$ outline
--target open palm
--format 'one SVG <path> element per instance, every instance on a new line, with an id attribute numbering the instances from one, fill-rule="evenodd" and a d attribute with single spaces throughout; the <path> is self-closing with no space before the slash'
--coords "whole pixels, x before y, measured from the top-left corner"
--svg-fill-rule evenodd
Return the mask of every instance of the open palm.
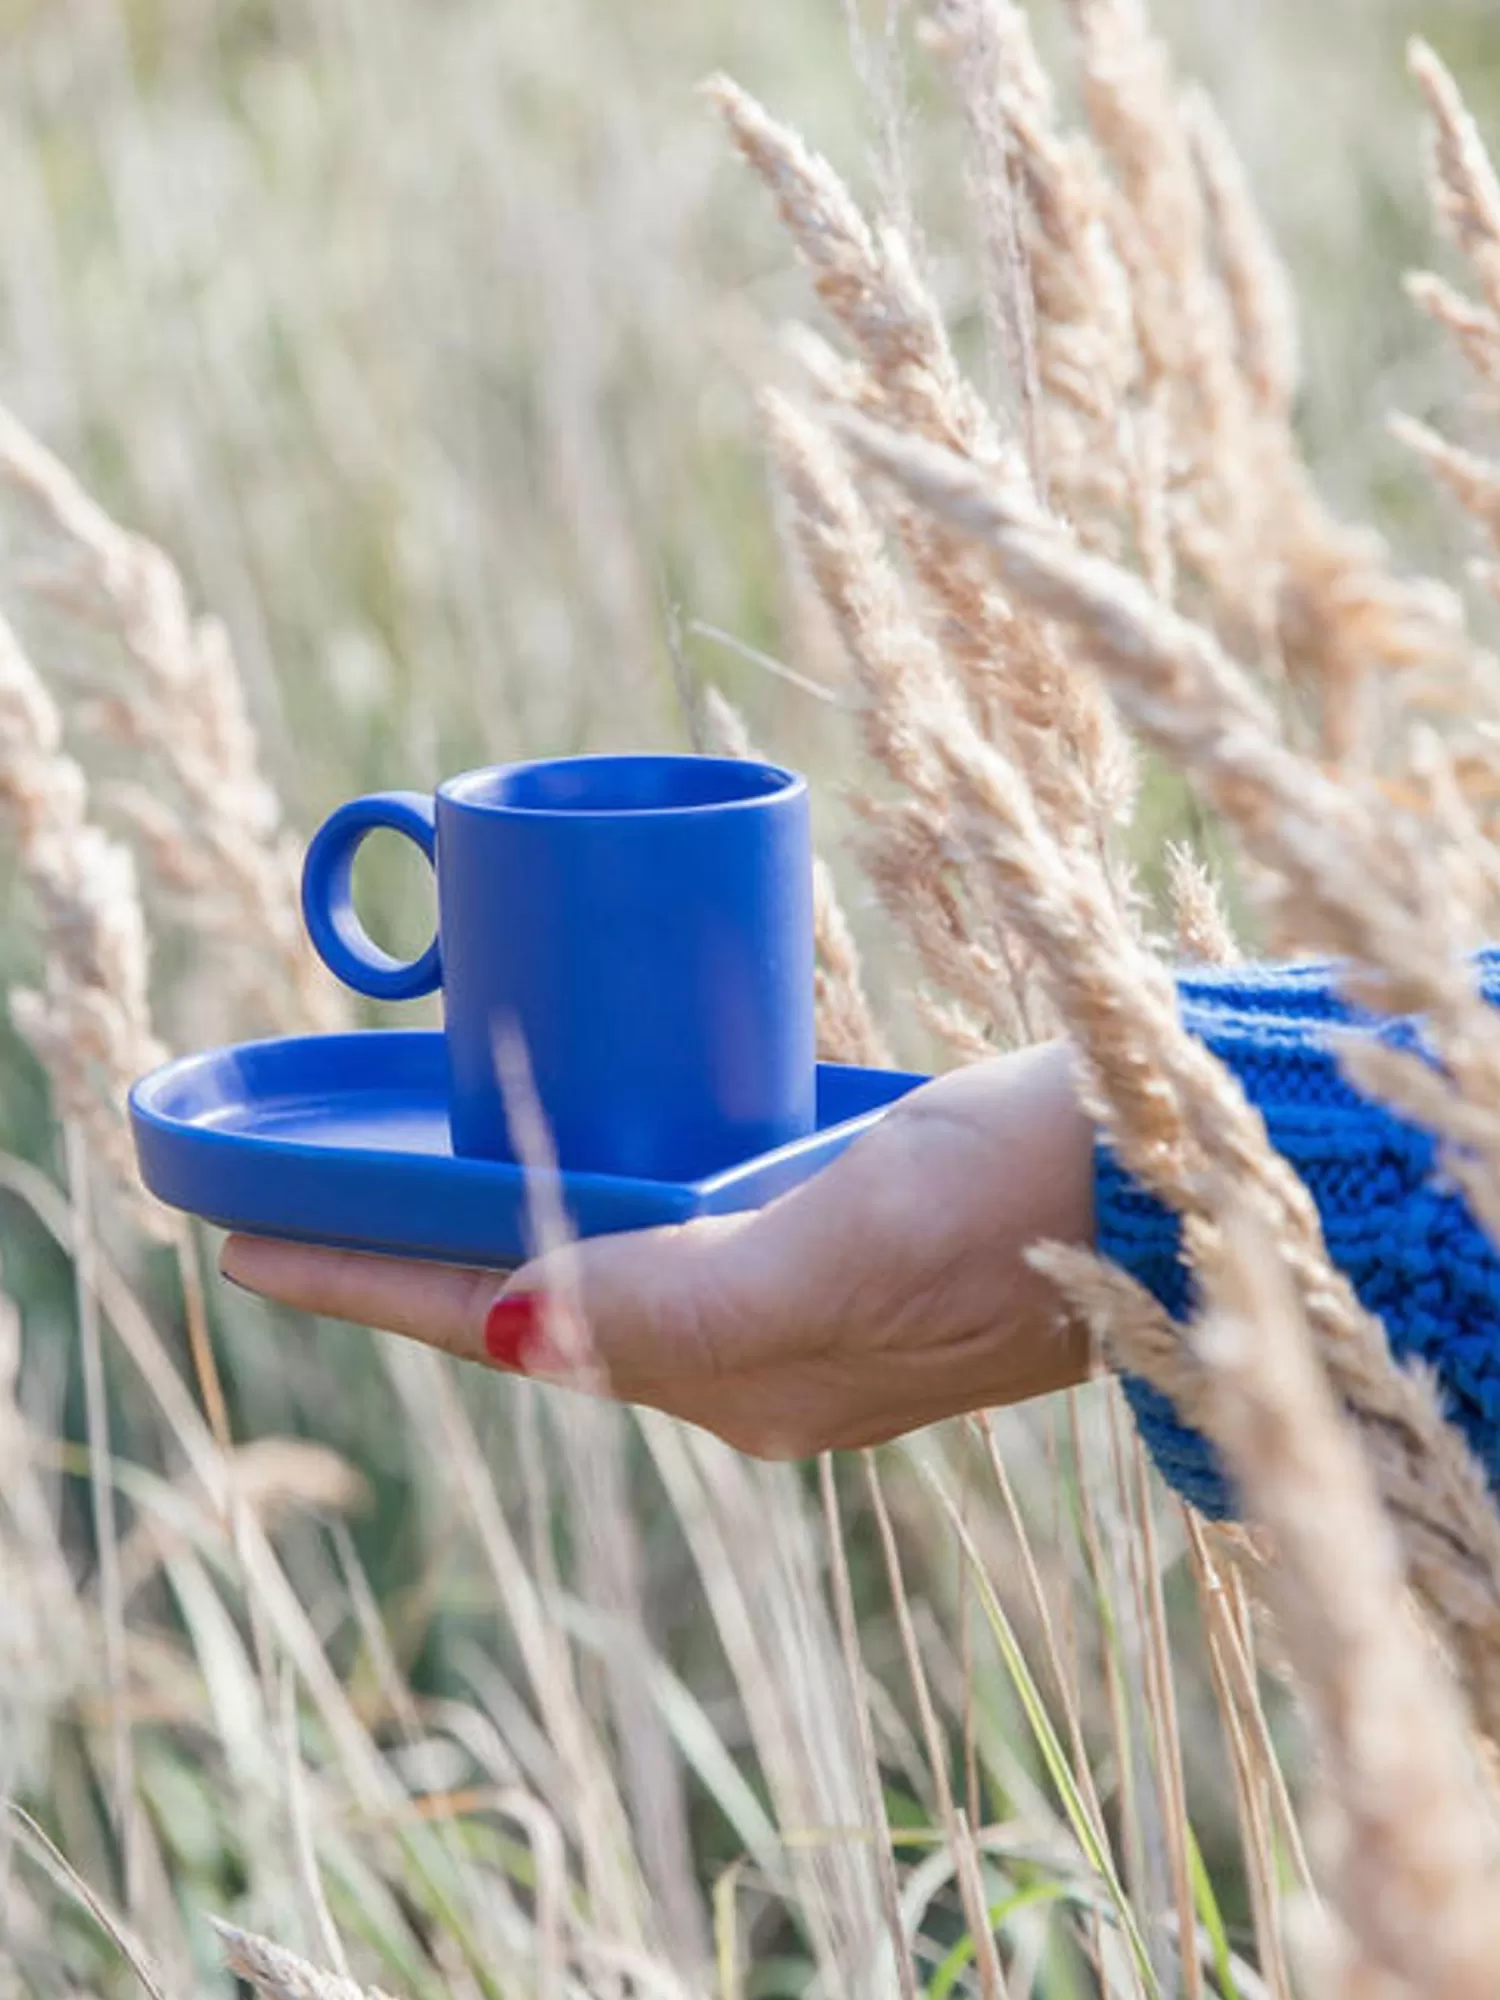
<path id="1" fill-rule="evenodd" d="M 757 1456 L 784 1457 L 878 1442 L 961 1411 L 1020 1400 L 1081 1379 L 1088 1361 L 1083 1337 L 1059 1316 L 1050 1286 L 1023 1259 L 1026 1246 L 1045 1237 L 1078 1243 L 1090 1235 L 1090 1130 L 1072 1087 L 1069 1051 L 1059 1043 L 970 1066 L 915 1090 L 822 1172 L 758 1212 L 591 1240 L 538 1259 L 512 1276 L 234 1236 L 224 1247 L 222 1269 L 235 1282 L 294 1306 L 416 1338 L 468 1359 L 520 1365 L 529 1373 L 677 1414 Z"/>

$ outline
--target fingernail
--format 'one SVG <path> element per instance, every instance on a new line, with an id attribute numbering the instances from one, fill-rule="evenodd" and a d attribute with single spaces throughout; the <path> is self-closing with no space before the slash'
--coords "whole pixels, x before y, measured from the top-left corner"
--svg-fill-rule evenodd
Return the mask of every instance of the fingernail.
<path id="1" fill-rule="evenodd" d="M 487 1313 L 484 1330 L 484 1344 L 490 1358 L 503 1367 L 524 1372 L 529 1354 L 534 1354 L 542 1327 L 542 1300 L 535 1295 L 522 1292 L 502 1295 L 493 1302 Z"/>
<path id="2" fill-rule="evenodd" d="M 241 1254 L 222 1253 L 219 1265 L 219 1276 L 227 1284 L 250 1295 L 255 1295 L 253 1283 L 248 1279 L 239 1275 L 237 1270 L 230 1267 L 244 1262 Z"/>

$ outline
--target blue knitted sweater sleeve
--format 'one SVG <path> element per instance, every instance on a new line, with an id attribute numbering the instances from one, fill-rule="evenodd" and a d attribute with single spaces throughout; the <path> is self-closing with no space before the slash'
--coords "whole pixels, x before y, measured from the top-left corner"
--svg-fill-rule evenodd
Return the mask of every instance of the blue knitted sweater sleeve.
<path id="1" fill-rule="evenodd" d="M 1437 1371 L 1453 1422 L 1464 1432 L 1500 1493 L 1500 1258 L 1458 1194 L 1440 1175 L 1433 1138 L 1358 1095 L 1340 1074 L 1327 1031 L 1336 1025 L 1355 1027 L 1401 1047 L 1421 1047 L 1420 1023 L 1360 1018 L 1335 995 L 1328 966 L 1245 969 L 1186 977 L 1178 985 L 1184 1023 L 1226 1062 L 1264 1118 L 1272 1141 L 1303 1177 L 1318 1207 L 1330 1253 L 1368 1309 L 1382 1318 L 1397 1356 L 1423 1358 Z M 1096 1234 L 1099 1249 L 1134 1274 L 1174 1317 L 1185 1318 L 1193 1307 L 1191 1280 L 1181 1260 L 1177 1219 L 1134 1182 L 1103 1144 L 1095 1159 Z M 1206 1514 L 1220 1519 L 1235 1512 L 1234 1496 L 1208 1442 L 1178 1422 L 1170 1402 L 1147 1384 L 1129 1376 L 1123 1383 L 1143 1435 L 1167 1481 Z M 1500 1002 L 1500 948 L 1481 955 L 1485 997 Z"/>

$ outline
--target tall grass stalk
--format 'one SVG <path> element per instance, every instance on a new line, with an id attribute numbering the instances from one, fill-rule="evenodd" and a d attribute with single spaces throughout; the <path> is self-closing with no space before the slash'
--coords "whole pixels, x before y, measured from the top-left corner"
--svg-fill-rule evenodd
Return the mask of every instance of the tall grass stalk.
<path id="1" fill-rule="evenodd" d="M 0 820 L 17 894 L 1 934 L 11 1006 L 0 1198 L 0 1789 L 0 1989 L 44 1996 L 256 1992 L 277 2000 L 699 1999 L 1287 1999 L 1476 2000 L 1494 1984 L 1500 1519 L 1469 1451 L 1328 1262 L 1311 1200 L 1236 1087 L 1179 1024 L 1168 956 L 1226 964 L 1255 942 L 1341 955 L 1359 1000 L 1428 1015 L 1438 1064 L 1351 1050 L 1350 1075 L 1435 1132 L 1477 1215 L 1500 1226 L 1500 1039 L 1463 958 L 1498 910 L 1496 672 L 1483 635 L 1496 589 L 1500 477 L 1486 441 L 1408 417 L 1397 431 L 1480 537 L 1473 597 L 1407 568 L 1324 492 L 1299 419 L 1317 405 L 1316 344 L 1230 128 L 1138 0 L 1075 0 L 1065 24 L 1008 0 L 936 0 L 920 21 L 850 22 L 856 108 L 833 96 L 827 26 L 800 7 L 651 17 L 593 6 L 184 9 L 33 9 L 0 63 L 8 192 L 0 227 Z M 1213 1533 L 1159 1492 L 1111 1383 L 1050 1412 L 990 1413 L 813 1472 L 756 1463 L 669 1419 L 488 1377 L 433 1352 L 304 1325 L 202 1282 L 198 1237 L 152 1213 L 133 1182 L 121 1096 L 162 1047 L 345 1019 L 301 937 L 294 827 L 334 796 L 511 755 L 674 736 L 807 765 L 817 782 L 818 1036 L 826 1059 L 930 1066 L 1069 1031 L 1092 1108 L 1133 1171 L 1179 1212 L 1206 1313 L 1180 1327 L 1121 1272 L 1057 1245 L 1032 1253 L 1100 1350 L 1170 1393 L 1227 1456 L 1255 1526 Z M 1408 290 L 1487 396 L 1500 381 L 1500 199 L 1478 121 L 1433 51 L 1408 58 L 1430 128 L 1429 195 L 1471 286 L 1423 272 Z M 566 1243 L 522 1049 L 496 1056 L 534 1184 L 537 1243 Z M 1295 98 L 1309 10 L 1263 8 Z M 805 272 L 782 272 L 756 204 L 766 194 Z M 846 179 L 796 128 L 849 158 L 872 125 L 870 170 Z M 400 923 L 405 895 L 376 864 L 369 900 Z M 576 1300 L 554 1332 L 588 1352 Z"/>

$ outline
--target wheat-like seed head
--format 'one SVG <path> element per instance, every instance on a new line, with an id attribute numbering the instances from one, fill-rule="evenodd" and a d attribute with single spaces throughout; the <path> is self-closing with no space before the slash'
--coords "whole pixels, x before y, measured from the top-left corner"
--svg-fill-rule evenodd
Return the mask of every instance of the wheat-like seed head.
<path id="1" fill-rule="evenodd" d="M 1171 406 L 1174 453 L 1184 461 L 1184 485 L 1206 532 L 1198 537 L 1202 553 L 1218 548 L 1216 563 L 1247 565 L 1252 524 L 1225 484 L 1249 430 L 1245 400 L 1234 360 L 1234 332 L 1226 299 L 1208 268 L 1206 210 L 1167 54 L 1134 0 L 1077 0 L 1081 82 L 1092 135 L 1115 177 L 1109 228 L 1129 278 L 1145 395 L 1158 388 Z"/>
<path id="2" fill-rule="evenodd" d="M 1431 188 L 1439 217 L 1472 268 L 1489 312 L 1500 317 L 1500 184 L 1483 141 L 1452 76 L 1428 44 L 1416 37 L 1408 46 L 1408 66 L 1427 103 L 1432 122 Z"/>
<path id="3" fill-rule="evenodd" d="M 1492 1991 L 1500 1941 L 1500 1827 L 1480 1783 L 1452 1679 L 1412 1619 L 1403 1586 L 1403 1562 L 1357 1444 L 1328 1393 L 1295 1288 L 1273 1237 L 1225 1189 L 1218 1242 L 1198 1263 L 1208 1307 L 1192 1343 L 1202 1372 L 1199 1406 L 1209 1433 L 1219 1439 L 1252 1514 L 1273 1536 L 1275 1556 L 1263 1579 L 1279 1614 L 1279 1631 L 1322 1746 L 1326 1872 L 1335 1905 L 1354 1948 L 1350 1958 L 1437 2000 L 1479 2000 Z"/>
<path id="4" fill-rule="evenodd" d="M 1414 305 L 1449 333 L 1481 384 L 1500 384 L 1500 320 L 1489 308 L 1470 299 L 1455 286 L 1432 272 L 1419 271 L 1406 274 L 1405 288 Z"/>
<path id="5" fill-rule="evenodd" d="M 1200 1368 L 1183 1340 L 1181 1330 L 1143 1285 L 1118 1266 L 1079 1246 L 1043 1242 L 1028 1250 L 1027 1261 L 1051 1280 L 1067 1308 L 1087 1327 L 1097 1355 L 1109 1366 L 1137 1371 L 1170 1396 L 1185 1422 L 1204 1422 L 1209 1412 Z"/>
<path id="6" fill-rule="evenodd" d="M 130 853 L 89 820 L 87 780 L 63 746 L 61 717 L 9 624 L 0 618 L 0 809 L 15 831 L 21 873 L 33 897 L 43 957 L 43 982 L 40 990 L 11 993 L 11 1016 L 49 1073 L 62 1117 L 76 1121 L 154 1234 L 164 1229 L 164 1218 L 140 1187 L 125 1121 L 125 1100 L 131 1084 L 164 1057 L 149 1018 L 147 934 Z"/>
<path id="7" fill-rule="evenodd" d="M 262 2000 L 390 2000 L 378 1989 L 366 1989 L 350 1978 L 320 1969 L 288 1949 L 258 1935 L 216 1920 L 215 1924 L 228 1970 L 247 1983 Z"/>
<path id="8" fill-rule="evenodd" d="M 709 87 L 744 155 L 772 192 L 789 231 L 814 270 L 820 292 L 864 363 L 852 376 L 818 365 L 825 388 L 842 387 L 854 406 L 882 413 L 1024 484 L 1030 484 L 1023 452 L 1003 438 L 979 398 L 957 369 L 936 305 L 918 276 L 909 250 L 895 229 L 871 230 L 832 169 L 742 92 L 720 78 Z M 1081 839 L 1105 846 L 1128 809 L 1134 767 L 1119 751 L 1112 715 L 1090 678 L 1068 673 L 1046 628 L 1008 607 L 968 550 L 942 526 L 908 510 L 897 515 L 897 531 L 923 591 L 922 618 L 942 634 L 944 652 L 988 734 L 1010 734 L 1049 807 Z"/>
<path id="9" fill-rule="evenodd" d="M 1181 114 L 1201 187 L 1234 332 L 1236 365 L 1261 413 L 1277 425 L 1289 422 L 1300 379 L 1298 315 L 1289 275 L 1256 204 L 1243 164 L 1211 98 L 1199 88 L 1182 93 Z"/>
<path id="10" fill-rule="evenodd" d="M 65 1662 L 68 1687 L 87 1681 L 96 1670 L 86 1617 L 40 1470 L 42 1441 L 23 1410 L 19 1394 L 22 1351 L 21 1316 L 0 1274 L 0 1733 L 9 1748 L 12 1788 L 44 1760 L 50 1713 L 59 1695 L 60 1666 Z"/>
<path id="11" fill-rule="evenodd" d="M 783 223 L 811 268 L 820 297 L 862 355 L 875 391 L 902 419 L 960 449 L 993 460 L 1001 455 L 1000 440 L 987 410 L 959 374 L 938 309 L 918 274 L 909 248 L 898 230 L 872 230 L 832 166 L 730 79 L 717 75 L 705 85 L 706 94 L 725 120 L 737 147 L 775 198 Z"/>
<path id="12" fill-rule="evenodd" d="M 1014 885 L 1013 913 L 1045 964 L 1062 1013 L 1090 1057 L 1098 1091 L 1127 1164 L 1184 1213 L 1189 1254 L 1212 1253 L 1218 1225 L 1211 1193 L 1219 1176 L 1258 1201 L 1290 1264 L 1336 1386 L 1364 1421 L 1383 1496 L 1400 1524 L 1416 1584 L 1454 1647 L 1479 1721 L 1492 1736 L 1500 1731 L 1500 1529 L 1479 1466 L 1443 1417 L 1429 1382 L 1393 1366 L 1381 1331 L 1327 1260 L 1314 1207 L 1300 1180 L 1267 1146 L 1263 1126 L 1232 1081 L 1178 1023 L 1170 985 L 1158 964 L 1129 944 L 1104 890 L 1053 853 L 1010 776 L 985 747 L 966 740 L 949 719 L 943 741 L 974 803 L 967 837 Z M 1494 1079 L 1500 1031 L 1455 948 L 1453 919 L 1419 833 L 1288 750 L 1270 706 L 1204 630 L 1166 610 L 1136 580 L 1076 548 L 1067 533 L 955 455 L 844 416 L 840 426 L 867 460 L 991 548 L 1009 588 L 1067 626 L 1110 681 L 1132 721 L 1196 777 L 1257 862 L 1280 875 L 1324 937 L 1379 977 L 1365 996 L 1398 1010 L 1426 1010 L 1457 1094 L 1478 1105 L 1500 1102 Z M 1453 1112 L 1454 1141 L 1473 1140 L 1473 1125 Z"/>
<path id="13" fill-rule="evenodd" d="M 1500 462 L 1451 442 L 1430 426 L 1407 416 L 1396 416 L 1391 423 L 1392 432 L 1450 492 L 1495 547 L 1500 549 Z"/>
<path id="14" fill-rule="evenodd" d="M 816 962 L 815 987 L 819 1053 L 823 1060 L 889 1068 L 892 1060 L 889 1045 L 876 1020 L 865 991 L 859 953 L 828 862 L 821 855 L 815 857 L 813 885 L 814 935 Z"/>
<path id="15" fill-rule="evenodd" d="M 1242 955 L 1221 901 L 1218 885 L 1204 863 L 1185 843 L 1173 842 L 1166 849 L 1167 874 L 1178 954 L 1186 963 L 1221 966 L 1235 964 Z"/>
<path id="16" fill-rule="evenodd" d="M 1478 942 L 1474 913 L 1456 902 L 1428 824 L 1392 810 L 1384 794 L 1338 782 L 1289 747 L 1268 701 L 1204 629 L 1162 607 L 1134 577 L 1076 548 L 1066 531 L 953 455 L 846 418 L 843 426 L 859 447 L 953 520 L 986 540 L 1000 562 L 1009 587 L 1070 625 L 1142 732 L 1187 768 L 1273 883 L 1283 938 L 1297 945 L 1318 944 L 1366 968 L 1357 997 L 1390 1012 L 1424 1012 L 1458 1092 L 1477 1105 L 1500 1103 L 1500 1026 L 1477 992 L 1464 952 Z M 1492 1193 L 1484 1212 L 1500 1214 Z"/>
<path id="17" fill-rule="evenodd" d="M 1475 657 L 1455 595 L 1429 580 L 1397 577 L 1380 537 L 1335 520 L 1307 473 L 1290 421 L 1296 378 L 1296 327 L 1289 287 L 1228 135 L 1200 92 L 1180 92 L 1165 50 L 1136 0 L 1076 0 L 1089 127 L 1117 183 L 1109 227 L 1130 279 L 1143 370 L 1138 400 L 1164 428 L 1171 489 L 1156 508 L 1171 540 L 1172 562 L 1150 553 L 1141 532 L 1153 512 L 1136 501 L 1137 534 L 1147 574 L 1160 593 L 1175 570 L 1208 590 L 1215 627 L 1272 680 L 1287 672 L 1314 695 L 1322 744 L 1334 761 L 1368 760 L 1395 690 L 1391 676 L 1438 670 L 1453 684 L 1470 675 Z M 1137 444 L 1134 484 L 1142 487 Z"/>
<path id="18" fill-rule="evenodd" d="M 974 943 L 985 927 L 973 911 L 952 844 L 950 803 L 944 773 L 928 742 L 928 714 L 964 703 L 935 642 L 913 616 L 879 530 L 854 488 L 846 465 L 824 429 L 783 396 L 763 397 L 764 417 L 776 464 L 790 496 L 803 555 L 845 645 L 861 690 L 860 723 L 867 753 L 900 790 L 899 801 L 870 803 L 864 808 L 861 859 L 881 898 L 905 930 L 929 976 L 982 1018 L 1026 1020 L 1029 1003 L 1024 966 L 999 949 Z"/>
<path id="19" fill-rule="evenodd" d="M 1438 218 L 1465 257 L 1479 285 L 1481 302 L 1470 300 L 1440 278 L 1422 273 L 1408 275 L 1408 289 L 1415 302 L 1449 333 L 1477 379 L 1482 396 L 1491 406 L 1500 392 L 1500 185 L 1481 137 L 1449 72 L 1426 44 L 1416 40 L 1409 46 L 1409 66 L 1431 113 L 1430 195 Z M 1400 416 L 1391 423 L 1396 436 L 1421 460 L 1431 477 L 1447 489 L 1483 535 L 1491 551 L 1500 550 L 1500 461 L 1454 443 L 1429 425 Z M 1493 721 L 1498 707 L 1492 675 L 1469 675 L 1450 705 L 1469 727 L 1479 714 Z M 1488 586 L 1488 564 L 1479 577 Z"/>
<path id="20" fill-rule="evenodd" d="M 813 907 L 818 1054 L 821 1060 L 889 1067 L 892 1057 L 866 994 L 857 945 L 839 896 L 831 868 L 822 855 L 814 855 Z M 702 700 L 702 717 L 707 747 L 719 755 L 750 759 L 760 757 L 742 714 L 716 689 L 708 688 Z"/>
<path id="21" fill-rule="evenodd" d="M 1026 11 L 1011 0 L 944 0 L 931 11 L 935 37 L 953 67 L 959 96 L 971 130 L 993 132 L 987 151 L 1019 177 L 1024 203 L 1020 223 L 1032 301 L 1039 377 L 1047 399 L 1044 417 L 1046 479 L 1058 481 L 1079 524 L 1103 532 L 1105 520 L 1122 506 L 1120 429 L 1139 369 L 1130 294 L 1109 230 L 1110 191 L 1094 148 L 1062 129 L 1051 82 L 1038 56 Z M 973 192 L 982 217 L 999 206 L 1007 191 L 982 184 Z"/>
<path id="22" fill-rule="evenodd" d="M 344 1019 L 343 997 L 321 968 L 302 930 L 298 893 L 299 847 L 283 828 L 280 802 L 265 774 L 228 632 L 218 619 L 193 615 L 183 579 L 165 552 L 116 524 L 57 459 L 6 409 L 0 405 L 0 479 L 38 515 L 72 564 L 67 580 L 49 588 L 65 611 L 117 634 L 134 670 L 125 688 L 93 704 L 95 717 L 107 731 L 168 775 L 175 795 L 169 799 L 138 785 L 117 788 L 112 796 L 162 880 L 190 905 L 197 929 L 214 933 L 251 1019 L 306 1029 L 337 1027 Z"/>

